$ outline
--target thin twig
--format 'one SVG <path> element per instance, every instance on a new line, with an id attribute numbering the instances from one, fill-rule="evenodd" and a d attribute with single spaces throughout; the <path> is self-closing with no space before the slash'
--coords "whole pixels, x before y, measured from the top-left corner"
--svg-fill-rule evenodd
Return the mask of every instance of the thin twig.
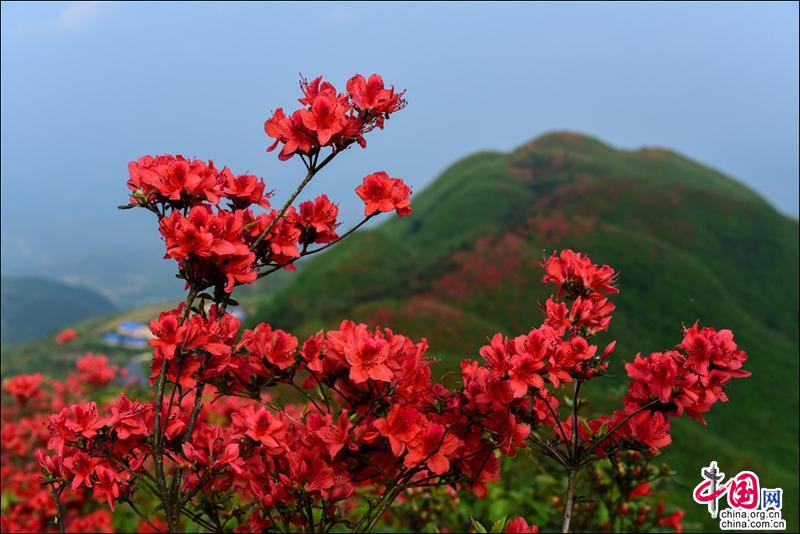
<path id="1" fill-rule="evenodd" d="M 123 502 L 126 502 L 137 515 L 155 532 L 161 532 L 137 507 L 131 499 L 125 498 L 127 499 L 123 499 Z"/>
<path id="2" fill-rule="evenodd" d="M 618 430 L 633 417 L 643 411 L 652 407 L 657 404 L 658 400 L 652 400 L 627 416 L 614 427 L 604 435 L 601 439 L 593 441 L 588 447 L 588 450 L 594 450 Z"/>
<path id="3" fill-rule="evenodd" d="M 63 492 L 63 487 L 58 490 L 55 489 L 55 485 L 51 483 L 50 485 L 51 489 L 56 505 L 56 522 L 58 525 L 60 532 L 63 534 L 65 533 L 65 528 L 63 520 L 63 512 L 62 507 L 60 501 L 60 495 L 62 490 Z"/>
<path id="4" fill-rule="evenodd" d="M 294 192 L 286 202 L 276 216 L 267 227 L 256 239 L 250 246 L 250 250 L 254 250 L 259 245 L 285 213 L 297 197 L 316 174 L 332 160 L 338 152 L 332 152 L 317 166 L 315 161 L 311 164 L 305 177 Z"/>
<path id="5" fill-rule="evenodd" d="M 376 212 L 366 217 L 356 225 L 340 236 L 335 240 L 328 243 L 316 249 L 308 251 L 303 251 L 300 256 L 291 259 L 283 263 L 275 265 L 271 268 L 258 274 L 258 278 L 262 278 L 276 271 L 284 268 L 294 263 L 302 258 L 321 252 L 334 245 L 340 242 L 355 231 L 362 226 L 368 221 L 380 213 Z"/>

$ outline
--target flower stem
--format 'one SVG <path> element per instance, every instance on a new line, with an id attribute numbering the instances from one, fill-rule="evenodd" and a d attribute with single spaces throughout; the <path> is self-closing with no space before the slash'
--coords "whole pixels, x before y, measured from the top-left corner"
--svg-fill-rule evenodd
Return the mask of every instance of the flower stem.
<path id="1" fill-rule="evenodd" d="M 577 472 L 577 470 L 571 468 L 569 471 L 567 491 L 565 506 L 563 516 L 562 533 L 568 533 L 570 528 L 570 524 L 572 516 L 575 484 Z"/>

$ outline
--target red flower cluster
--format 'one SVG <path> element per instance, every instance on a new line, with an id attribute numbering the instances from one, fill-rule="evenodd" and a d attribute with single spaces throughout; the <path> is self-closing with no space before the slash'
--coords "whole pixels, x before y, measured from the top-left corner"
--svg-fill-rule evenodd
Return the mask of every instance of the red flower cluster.
<path id="1" fill-rule="evenodd" d="M 537 534 L 540 530 L 534 525 L 528 525 L 527 521 L 523 518 L 518 516 L 507 523 L 505 531 L 508 534 Z"/>
<path id="2" fill-rule="evenodd" d="M 173 258 L 180 266 L 180 274 L 187 282 L 187 286 L 204 287 L 222 286 L 229 294 L 236 285 L 250 283 L 259 276 L 258 269 L 263 267 L 292 269 L 294 261 L 306 254 L 316 252 L 307 250 L 310 244 L 330 244 L 340 239 L 337 230 L 338 207 L 325 195 L 301 203 L 298 209 L 288 205 L 285 210 L 271 210 L 257 215 L 249 207 L 256 203 L 269 207 L 263 192 L 263 184 L 250 175 L 235 177 L 225 168 L 218 176 L 227 178 L 227 182 L 215 182 L 219 194 L 230 201 L 230 209 L 215 208 L 210 204 L 196 200 L 172 200 L 150 196 L 147 205 L 160 216 L 160 232 L 166 243 L 166 258 Z M 371 216 L 378 211 L 396 211 L 400 216 L 410 213 L 410 189 L 398 178 L 389 179 L 385 173 L 376 173 L 365 178 L 365 183 L 371 183 L 372 177 L 383 176 L 389 186 L 366 194 L 359 193 L 368 205 L 380 204 L 366 215 Z M 213 196 L 218 203 L 220 197 Z"/>
<path id="3" fill-rule="evenodd" d="M 98 509 L 97 499 L 107 503 L 106 493 L 109 488 L 113 492 L 113 484 L 107 486 L 108 479 L 98 478 L 87 468 L 96 466 L 82 464 L 86 456 L 70 455 L 69 461 L 59 460 L 46 456 L 45 452 L 48 442 L 52 440 L 53 447 L 66 447 L 59 437 L 49 432 L 52 416 L 59 420 L 61 433 L 80 439 L 96 431 L 92 420 L 93 404 L 71 404 L 91 392 L 103 392 L 101 384 L 93 385 L 84 381 L 91 376 L 99 376 L 111 371 L 113 376 L 108 382 L 121 375 L 100 356 L 90 356 L 77 360 L 78 373 L 71 373 L 65 382 L 44 378 L 39 374 L 15 376 L 4 383 L 3 389 L 14 396 L 16 403 L 2 405 L 2 435 L 0 441 L 2 483 L 4 499 L 3 509 L 0 515 L 0 529 L 4 532 L 58 532 L 58 527 L 51 522 L 57 511 L 52 491 L 58 492 L 62 515 L 68 532 L 113 532 L 111 513 L 106 509 Z M 42 484 L 42 464 L 51 472 L 63 473 L 69 477 L 70 483 L 52 487 Z M 82 489 L 74 491 L 70 488 L 75 479 Z M 61 411 L 63 418 L 47 415 L 53 411 Z M 93 365 L 98 368 L 87 376 L 87 369 Z M 83 490 L 86 479 L 93 488 Z"/>
<path id="4" fill-rule="evenodd" d="M 382 127 L 384 120 L 404 105 L 402 94 L 384 86 L 380 77 L 374 74 L 368 81 L 357 75 L 350 80 L 347 95 L 338 94 L 332 85 L 318 78 L 309 83 L 303 80 L 301 103 L 307 107 L 296 112 L 288 119 L 280 108 L 265 125 L 267 132 L 277 139 L 271 150 L 282 141 L 281 160 L 299 152 L 308 170 L 307 178 L 281 209 L 271 209 L 263 180 L 251 174 L 236 175 L 226 167 L 220 170 L 211 162 L 170 155 L 144 156 L 129 164 L 128 188 L 133 191 L 129 207 L 144 207 L 159 216 L 161 234 L 166 243 L 166 257 L 178 262 L 181 276 L 188 286 L 200 291 L 209 288 L 222 288 L 229 294 L 236 285 L 249 283 L 278 269 L 294 269 L 294 262 L 303 256 L 318 252 L 341 239 L 337 231 L 338 208 L 325 194 L 296 206 L 291 205 L 309 180 L 343 149 L 356 141 L 364 145 L 363 134 L 377 126 Z M 390 178 L 384 171 L 367 176 L 357 191 L 366 205 L 365 220 L 380 212 L 395 211 L 401 216 L 410 214 L 410 189 L 400 178 Z M 320 147 L 331 147 L 331 152 L 322 162 L 318 161 Z M 253 212 L 256 205 L 268 211 L 262 213 Z M 325 245 L 316 249 L 308 249 L 313 244 Z"/>
<path id="5" fill-rule="evenodd" d="M 67 328 L 58 333 L 56 337 L 56 342 L 63 345 L 69 343 L 75 339 L 77 335 L 76 331 L 72 328 Z"/>
<path id="6" fill-rule="evenodd" d="M 597 331 L 608 327 L 613 306 L 604 295 L 617 292 L 614 272 L 608 266 L 598 267 L 579 254 L 567 250 L 552 256 L 544 263 L 547 273 L 543 280 L 559 283 L 560 289 L 558 295 L 546 300 L 544 324 L 526 334 L 510 339 L 497 333 L 489 344 L 479 349 L 486 366 L 481 368 L 475 362 L 462 364 L 465 387 L 474 397 L 474 402 L 482 406 L 512 407 L 523 420 L 555 424 L 554 412 L 559 403 L 546 387 L 547 382 L 556 388 L 565 383 L 587 379 L 605 372 L 607 365 L 606 359 L 613 351 L 615 344 L 611 343 L 603 350 L 589 343 L 588 338 Z M 565 294 L 570 303 L 560 300 Z M 599 303 L 589 307 L 585 303 Z"/>
<path id="7" fill-rule="evenodd" d="M 543 442 L 533 432 L 551 428 L 559 441 L 576 443 L 573 450 L 604 455 L 621 448 L 662 447 L 669 443 L 669 418 L 686 412 L 698 417 L 717 400 L 727 400 L 722 387 L 731 378 L 748 375 L 740 368 L 746 357 L 736 346 L 730 332 L 691 327 L 676 350 L 638 358 L 626 366 L 631 379 L 624 410 L 576 426 L 574 416 L 562 422 L 555 390 L 567 383 L 579 383 L 604 373 L 613 343 L 601 351 L 588 341 L 599 325 L 607 329 L 612 305 L 602 300 L 616 291 L 613 269 L 592 264 L 585 257 L 566 251 L 547 259 L 545 280 L 560 283 L 559 292 L 545 303 L 545 324 L 512 339 L 497 333 L 479 352 L 485 363 L 462 362 L 463 387 L 452 392 L 432 382 L 426 341 L 415 342 L 392 331 L 344 321 L 337 330 L 316 333 L 301 344 L 295 336 L 263 323 L 239 334 L 240 323 L 219 304 L 192 312 L 181 306 L 151 322 L 154 352 L 153 381 L 161 377 L 174 385 L 173 404 L 142 403 L 123 397 L 100 411 L 95 403 L 70 405 L 48 419 L 49 447 L 56 456 L 41 455 L 40 463 L 60 485 L 90 489 L 95 498 L 114 507 L 158 453 L 153 447 L 151 428 L 163 428 L 162 452 L 173 460 L 164 476 L 182 478 L 181 492 L 216 499 L 233 490 L 252 511 L 244 528 L 264 528 L 272 524 L 274 512 L 298 526 L 313 526 L 303 507 L 318 508 L 329 521 L 337 517 L 335 503 L 358 498 L 360 488 L 373 492 L 392 483 L 404 490 L 434 484 L 466 487 L 484 496 L 486 483 L 499 478 L 498 452 L 512 456 L 518 448 Z M 170 253 L 199 262 L 206 250 L 226 250 L 225 234 L 207 225 L 208 208 L 195 207 L 186 219 L 209 235 L 191 241 L 193 249 L 172 248 Z M 288 384 L 310 401 L 306 406 L 277 407 L 263 389 Z M 103 360 L 91 357 L 78 365 L 84 381 L 103 385 L 113 373 L 101 372 Z M 37 397 L 38 377 L 28 377 L 9 382 L 6 387 L 22 401 Z M 562 313 L 575 308 L 576 302 L 601 302 L 582 313 Z M 507 526 L 513 532 L 529 531 L 525 521 L 517 518 Z M 306 205 L 305 213 L 326 212 L 324 200 L 314 206 Z M 214 409 L 203 401 L 211 396 L 228 399 Z M 329 228 L 309 225 L 305 229 L 323 235 Z M 680 518 L 659 518 L 669 525 Z M 643 485 L 630 498 L 648 491 Z"/>
<path id="8" fill-rule="evenodd" d="M 156 362 L 167 363 L 166 378 L 184 390 L 176 403 L 160 408 L 166 451 L 175 460 L 171 477 L 182 471 L 184 492 L 218 495 L 233 489 L 256 510 L 249 520 L 267 524 L 272 510 L 277 509 L 298 526 L 308 521 L 303 509 L 310 501 L 323 508 L 355 496 L 355 488 L 379 488 L 394 480 L 406 488 L 438 482 L 469 487 L 481 493 L 486 482 L 497 479 L 499 463 L 495 455 L 496 439 L 475 434 L 469 398 L 431 383 L 427 346 L 386 329 L 369 330 L 365 325 L 344 321 L 338 330 L 315 334 L 300 345 L 294 336 L 263 324 L 238 336 L 239 321 L 212 308 L 207 316 L 196 314 L 181 322 L 182 308 L 161 315 L 151 323 Z M 149 437 L 155 423 L 156 403 L 132 401 L 124 395 L 102 409 L 94 402 L 70 405 L 48 419 L 48 447 L 55 455 L 40 454 L 40 463 L 61 488 L 88 489 L 98 501 L 105 502 L 112 508 L 129 493 L 134 479 L 141 476 L 155 451 Z M 305 376 L 297 388 L 306 392 L 327 391 L 322 397 L 303 408 L 291 406 L 276 411 L 261 389 L 278 383 L 293 384 L 295 375 Z M 191 423 L 196 384 L 207 380 L 206 395 L 228 395 L 226 404 L 201 410 L 195 423 Z M 34 379 L 17 379 L 8 389 L 26 392 L 26 398 L 36 397 Z M 498 433 L 512 432 L 514 421 L 495 424 Z M 94 361 L 92 356 L 78 367 L 83 369 Z"/>
<path id="9" fill-rule="evenodd" d="M 400 178 L 390 178 L 386 172 L 376 172 L 365 177 L 362 184 L 356 188 L 356 192 L 365 204 L 364 216 L 370 216 L 379 212 L 388 212 L 395 211 L 400 218 L 411 213 L 410 200 L 411 189 Z"/>
<path id="10" fill-rule="evenodd" d="M 190 206 L 200 202 L 208 202 L 216 206 L 224 195 L 239 208 L 243 204 L 258 204 L 268 207 L 268 200 L 264 193 L 264 183 L 256 177 L 249 175 L 235 176 L 226 168 L 221 171 L 211 162 L 186 158 L 180 155 L 161 155 L 156 157 L 144 156 L 128 165 L 130 178 L 127 186 L 133 191 L 132 200 L 142 205 L 154 200 L 184 206 Z"/>
<path id="11" fill-rule="evenodd" d="M 369 330 L 365 325 L 344 321 L 338 330 L 316 334 L 300 345 L 294 336 L 265 324 L 243 332 L 238 344 L 228 335 L 227 350 L 210 350 L 218 342 L 206 340 L 200 345 L 208 352 L 203 376 L 220 391 L 260 399 L 259 392 L 264 386 L 289 381 L 297 372 L 306 374 L 301 387 L 312 391 L 318 388 L 330 389 L 324 399 L 344 406 L 337 416 L 326 404 L 316 403 L 299 417 L 250 406 L 231 416 L 236 435 L 249 439 L 247 451 L 262 444 L 265 448 L 248 460 L 247 473 L 263 473 L 267 477 L 250 484 L 253 491 L 271 488 L 269 495 L 254 494 L 261 502 L 272 502 L 276 496 L 294 495 L 293 487 L 309 473 L 328 478 L 308 480 L 304 487 L 317 499 L 343 499 L 351 495 L 355 486 L 371 485 L 405 472 L 409 482 L 450 474 L 451 480 L 480 488 L 482 483 L 495 478 L 498 464 L 492 453 L 493 445 L 470 432 L 469 422 L 460 410 L 465 401 L 430 383 L 430 362 L 425 357 L 427 346 L 424 341 L 416 343 L 387 329 Z M 163 325 L 173 324 L 179 313 L 176 309 L 153 324 L 157 354 L 166 347 L 174 355 L 187 350 L 195 356 L 201 348 L 176 344 L 176 330 Z M 292 476 L 274 479 L 268 466 L 281 464 Z M 197 366 L 183 364 L 197 373 L 185 379 L 193 385 L 201 375 Z M 341 492 L 334 495 L 325 490 L 333 487 L 334 479 Z M 180 326 L 177 332 L 193 328 Z M 259 457 L 264 465 L 255 465 Z M 168 339 L 160 337 L 165 331 Z"/>
<path id="12" fill-rule="evenodd" d="M 198 205 L 190 209 L 187 217 L 179 211 L 173 211 L 170 216 L 162 218 L 160 224 L 161 233 L 165 240 L 167 249 L 166 257 L 170 257 L 178 261 L 185 278 L 210 285 L 216 284 L 221 274 L 225 276 L 225 291 L 230 292 L 236 283 L 250 283 L 258 276 L 253 267 L 256 258 L 245 241 L 245 225 L 244 212 L 238 211 L 232 213 L 225 211 L 214 212 L 209 206 Z M 187 261 L 192 255 L 191 270 Z"/>
<path id="13" fill-rule="evenodd" d="M 741 368 L 747 358 L 746 354 L 738 349 L 729 330 L 702 329 L 696 324 L 685 331 L 684 340 L 673 350 L 653 353 L 646 357 L 637 354 L 633 362 L 626 363 L 626 371 L 631 380 L 625 399 L 625 408 L 587 422 L 583 430 L 586 439 L 597 438 L 603 429 L 617 428 L 616 433 L 597 443 L 600 447 L 597 452 L 602 455 L 627 443 L 641 443 L 655 450 L 671 444 L 670 419 L 685 414 L 704 423 L 702 414 L 708 412 L 717 401 L 728 402 L 725 386 L 731 379 L 747 377 L 751 374 Z"/>
<path id="14" fill-rule="evenodd" d="M 405 106 L 404 92 L 396 93 L 393 87 L 386 88 L 380 75 L 374 74 L 366 81 L 362 75 L 356 75 L 347 82 L 347 93 L 339 93 L 331 83 L 322 81 L 321 75 L 310 82 L 302 78 L 300 86 L 304 96 L 298 100 L 304 107 L 287 116 L 281 107 L 264 124 L 265 133 L 276 141 L 267 150 L 273 151 L 279 143 L 283 145 L 279 155 L 280 160 L 290 159 L 293 155 L 313 156 L 323 147 L 330 147 L 336 152 L 343 150 L 355 142 L 363 147 L 367 146 L 363 135 L 376 127 L 383 128 L 384 120 Z"/>
<path id="15" fill-rule="evenodd" d="M 728 402 L 725 386 L 731 379 L 748 377 L 751 373 L 741 368 L 748 356 L 736 346 L 731 330 L 701 329 L 697 323 L 685 331 L 683 341 L 673 350 L 663 353 L 654 353 L 645 358 L 638 354 L 633 362 L 626 364 L 626 371 L 631 380 L 625 400 L 625 409 L 614 413 L 609 419 L 600 424 L 615 425 L 631 416 L 627 423 L 610 442 L 631 439 L 645 443 L 652 448 L 660 448 L 672 442 L 669 433 L 669 419 L 684 414 L 705 423 L 702 414 L 708 412 L 717 401 Z"/>
<path id="16" fill-rule="evenodd" d="M 686 331 L 684 340 L 675 350 L 642 358 L 640 354 L 626 368 L 631 379 L 623 409 L 574 426 L 575 414 L 565 420 L 557 419 L 558 401 L 547 385 L 555 389 L 566 383 L 581 383 L 605 373 L 615 342 L 601 350 L 589 341 L 593 335 L 608 328 L 614 307 L 607 296 L 618 292 L 615 271 L 606 265 L 598 266 L 581 254 L 566 249 L 542 262 L 546 272 L 543 281 L 559 285 L 559 291 L 545 302 L 545 323 L 524 335 L 510 338 L 497 334 L 479 351 L 486 364 L 482 367 L 475 362 L 462 362 L 462 375 L 466 393 L 481 413 L 488 414 L 488 421 L 514 421 L 509 426 L 516 429 L 503 438 L 510 444 L 502 450 L 513 450 L 514 443 L 509 436 L 519 436 L 519 443 L 538 425 L 551 427 L 560 441 L 575 444 L 569 454 L 592 453 L 603 456 L 622 448 L 648 447 L 656 450 L 670 444 L 669 419 L 686 413 L 699 421 L 717 400 L 727 401 L 724 387 L 730 379 L 750 376 L 741 368 L 747 356 L 734 344 L 732 332 L 694 326 Z M 517 420 L 527 425 L 521 428 Z"/>
<path id="17" fill-rule="evenodd" d="M 40 373 L 34 374 L 20 375 L 10 378 L 3 386 L 4 389 L 13 395 L 19 403 L 23 404 L 32 399 L 38 398 L 41 394 L 40 385 L 45 377 Z"/>
<path id="18" fill-rule="evenodd" d="M 582 328 L 590 335 L 607 330 L 615 307 L 606 296 L 619 292 L 615 286 L 616 274 L 612 268 L 607 265 L 599 266 L 592 263 L 588 258 L 570 250 L 564 250 L 558 255 L 553 255 L 543 263 L 546 273 L 542 281 L 553 283 L 560 287 L 556 300 L 565 295 L 572 301 L 569 307 L 563 302 L 558 302 L 552 298 L 547 300 L 545 309 L 547 317 L 545 323 L 562 332 L 570 328 Z"/>

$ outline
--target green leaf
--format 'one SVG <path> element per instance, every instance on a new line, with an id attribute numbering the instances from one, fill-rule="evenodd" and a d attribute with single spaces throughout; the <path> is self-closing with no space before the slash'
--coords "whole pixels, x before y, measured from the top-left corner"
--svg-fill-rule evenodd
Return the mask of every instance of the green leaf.
<path id="1" fill-rule="evenodd" d="M 477 533 L 486 534 L 487 532 L 486 528 L 479 522 L 473 518 L 471 516 L 470 518 L 471 522 L 474 529 Z"/>
<path id="2" fill-rule="evenodd" d="M 491 532 L 495 533 L 499 533 L 504 532 L 505 526 L 507 519 L 508 518 L 505 516 L 500 519 L 499 519 L 493 524 L 491 528 Z"/>

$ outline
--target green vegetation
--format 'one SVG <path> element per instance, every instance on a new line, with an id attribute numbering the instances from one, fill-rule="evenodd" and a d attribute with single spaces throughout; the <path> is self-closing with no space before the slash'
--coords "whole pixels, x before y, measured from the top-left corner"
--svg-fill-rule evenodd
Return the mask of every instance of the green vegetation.
<path id="1" fill-rule="evenodd" d="M 89 317 L 113 311 L 115 307 L 106 297 L 90 289 L 66 284 L 55 280 L 35 277 L 7 277 L 3 276 L 0 294 L 0 319 L 3 344 L 32 340 Z"/>
<path id="2" fill-rule="evenodd" d="M 610 330 L 599 342 L 617 338 L 616 365 L 588 396 L 605 398 L 603 409 L 618 401 L 625 372 L 621 364 L 640 352 L 668 349 L 681 340 L 681 327 L 699 319 L 702 324 L 734 330 L 737 341 L 750 355 L 748 366 L 754 376 L 731 387 L 731 403 L 715 407 L 706 427 L 683 419 L 674 424 L 674 444 L 663 457 L 677 470 L 679 484 L 670 501 L 685 508 L 690 527 L 710 527 L 705 511 L 690 500 L 700 466 L 714 458 L 730 472 L 753 468 L 767 485 L 783 487 L 788 497 L 798 492 L 798 223 L 778 212 L 742 184 L 673 152 L 657 149 L 618 151 L 596 140 L 574 134 L 561 133 L 544 136 L 508 154 L 480 153 L 459 162 L 414 198 L 414 214 L 361 234 L 308 264 L 285 289 L 261 304 L 251 321 L 265 321 L 303 335 L 346 318 L 384 325 L 414 337 L 428 337 L 432 352 L 442 360 L 441 373 L 456 369 L 460 358 L 477 358 L 477 349 L 491 333 L 521 334 L 542 320 L 538 308 L 550 289 L 541 286 L 539 262 L 547 250 L 570 247 L 621 270 L 620 294 L 613 299 L 618 308 Z M 786 509 L 789 525 L 797 526 L 797 510 Z"/>

